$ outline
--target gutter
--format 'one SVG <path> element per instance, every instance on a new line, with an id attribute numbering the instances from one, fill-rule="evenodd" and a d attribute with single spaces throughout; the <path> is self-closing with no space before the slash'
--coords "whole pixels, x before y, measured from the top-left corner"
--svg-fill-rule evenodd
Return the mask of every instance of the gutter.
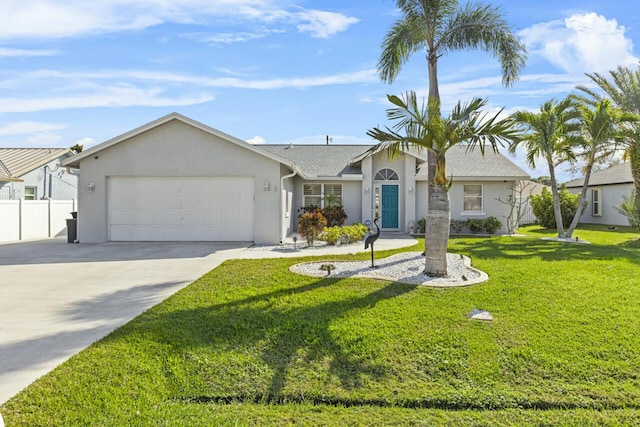
<path id="1" fill-rule="evenodd" d="M 295 177 L 299 172 L 298 168 L 293 164 L 289 166 L 292 168 L 293 172 L 288 175 L 282 176 L 280 180 L 281 200 L 281 204 L 280 209 L 281 213 L 280 218 L 280 244 L 284 243 L 285 235 L 284 237 L 285 230 L 284 221 L 286 212 L 284 212 L 284 208 L 286 204 L 286 199 L 285 201 L 286 194 L 284 190 L 284 181 L 291 178 Z"/>

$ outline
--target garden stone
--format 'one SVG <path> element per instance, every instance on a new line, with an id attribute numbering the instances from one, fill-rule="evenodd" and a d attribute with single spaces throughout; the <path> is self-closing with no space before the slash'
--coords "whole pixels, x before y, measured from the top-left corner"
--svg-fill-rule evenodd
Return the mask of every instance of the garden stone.
<path id="1" fill-rule="evenodd" d="M 493 317 L 489 311 L 477 309 L 473 309 L 468 313 L 467 318 L 471 320 L 493 321 Z"/>

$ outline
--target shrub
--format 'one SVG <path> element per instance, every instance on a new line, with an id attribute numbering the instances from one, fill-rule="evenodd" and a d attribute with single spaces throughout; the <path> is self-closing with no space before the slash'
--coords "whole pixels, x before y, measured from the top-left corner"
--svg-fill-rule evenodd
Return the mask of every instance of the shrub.
<path id="1" fill-rule="evenodd" d="M 342 226 L 347 219 L 347 215 L 342 206 L 328 206 L 322 209 L 322 213 L 327 221 L 327 226 L 331 227 L 336 226 Z"/>
<path id="2" fill-rule="evenodd" d="M 629 223 L 632 227 L 640 229 L 640 197 L 636 197 L 635 190 L 630 197 L 623 196 L 623 201 L 619 207 L 617 208 L 619 212 L 627 217 Z"/>
<path id="3" fill-rule="evenodd" d="M 536 217 L 539 224 L 546 228 L 556 228 L 555 214 L 553 208 L 553 197 L 551 192 L 544 188 L 541 194 L 537 195 L 531 195 L 530 200 L 533 212 Z M 570 225 L 574 215 L 578 208 L 579 200 L 579 195 L 569 193 L 562 185 L 558 191 L 559 193 L 562 220 L 564 225 Z"/>
<path id="4" fill-rule="evenodd" d="M 465 220 L 455 220 L 455 219 L 450 221 L 450 225 L 452 233 L 456 234 L 460 234 L 466 225 L 467 221 Z"/>
<path id="5" fill-rule="evenodd" d="M 320 235 L 327 224 L 327 221 L 319 210 L 316 210 L 311 212 L 307 212 L 299 216 L 298 221 L 298 231 L 300 235 L 306 239 L 309 246 L 312 246 L 316 238 Z"/>
<path id="6" fill-rule="evenodd" d="M 477 218 L 474 218 L 466 220 L 466 225 L 470 230 L 471 232 L 475 234 L 482 233 L 484 230 L 484 220 L 482 219 Z"/>
<path id="7" fill-rule="evenodd" d="M 319 238 L 320 239 L 326 242 L 330 245 L 334 245 L 344 237 L 346 237 L 349 243 L 355 243 L 361 240 L 366 234 L 369 228 L 365 225 L 360 223 L 351 225 L 339 227 L 337 226 L 325 228 Z"/>
<path id="8" fill-rule="evenodd" d="M 426 218 L 422 218 L 416 222 L 417 230 L 418 233 L 420 234 L 424 234 L 426 230 Z"/>
<path id="9" fill-rule="evenodd" d="M 495 217 L 491 216 L 484 220 L 483 229 L 485 233 L 489 234 L 493 234 L 502 227 L 502 223 Z"/>

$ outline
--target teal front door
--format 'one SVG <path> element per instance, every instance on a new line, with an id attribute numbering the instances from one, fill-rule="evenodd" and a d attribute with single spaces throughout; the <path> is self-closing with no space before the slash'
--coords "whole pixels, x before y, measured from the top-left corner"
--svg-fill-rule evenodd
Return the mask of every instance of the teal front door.
<path id="1" fill-rule="evenodd" d="M 382 199 L 381 203 L 382 219 L 381 228 L 394 229 L 398 229 L 398 198 L 399 196 L 398 185 L 382 185 Z"/>

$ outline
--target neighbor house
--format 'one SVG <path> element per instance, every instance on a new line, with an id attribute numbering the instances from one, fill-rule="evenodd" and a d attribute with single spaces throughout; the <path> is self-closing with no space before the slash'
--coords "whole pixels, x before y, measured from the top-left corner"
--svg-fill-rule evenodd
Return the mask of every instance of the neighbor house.
<path id="1" fill-rule="evenodd" d="M 70 149 L 39 148 L 0 148 L 0 200 L 21 200 L 55 199 L 68 200 L 77 198 L 77 176 L 68 171 L 60 166 L 60 162 L 74 154 Z"/>
<path id="2" fill-rule="evenodd" d="M 630 197 L 633 191 L 633 178 L 631 172 L 631 167 L 629 163 L 624 162 L 599 171 L 593 172 L 590 177 L 586 199 L 587 205 L 581 217 L 581 222 L 599 224 L 629 226 L 628 218 L 617 209 L 622 203 L 624 197 Z M 572 193 L 579 194 L 582 189 L 584 178 L 579 178 L 566 183 L 567 190 Z"/>
<path id="3" fill-rule="evenodd" d="M 62 165 L 80 169 L 78 235 L 80 242 L 131 241 L 251 241 L 261 244 L 276 244 L 295 231 L 301 207 L 312 205 L 323 206 L 330 201 L 342 204 L 348 216 L 347 223 L 371 221 L 378 214 L 382 230 L 407 232 L 427 213 L 426 152 L 410 152 L 391 159 L 384 153 L 368 154 L 369 145 L 252 145 L 175 112 L 68 158 Z M 501 231 L 505 232 L 509 207 L 495 200 L 506 200 L 519 180 L 529 176 L 505 157 L 488 151 L 483 158 L 478 150 L 469 153 L 463 146 L 451 150 L 447 157 L 448 174 L 454 178 L 450 193 L 452 218 L 483 218 L 494 215 L 505 224 Z"/>

